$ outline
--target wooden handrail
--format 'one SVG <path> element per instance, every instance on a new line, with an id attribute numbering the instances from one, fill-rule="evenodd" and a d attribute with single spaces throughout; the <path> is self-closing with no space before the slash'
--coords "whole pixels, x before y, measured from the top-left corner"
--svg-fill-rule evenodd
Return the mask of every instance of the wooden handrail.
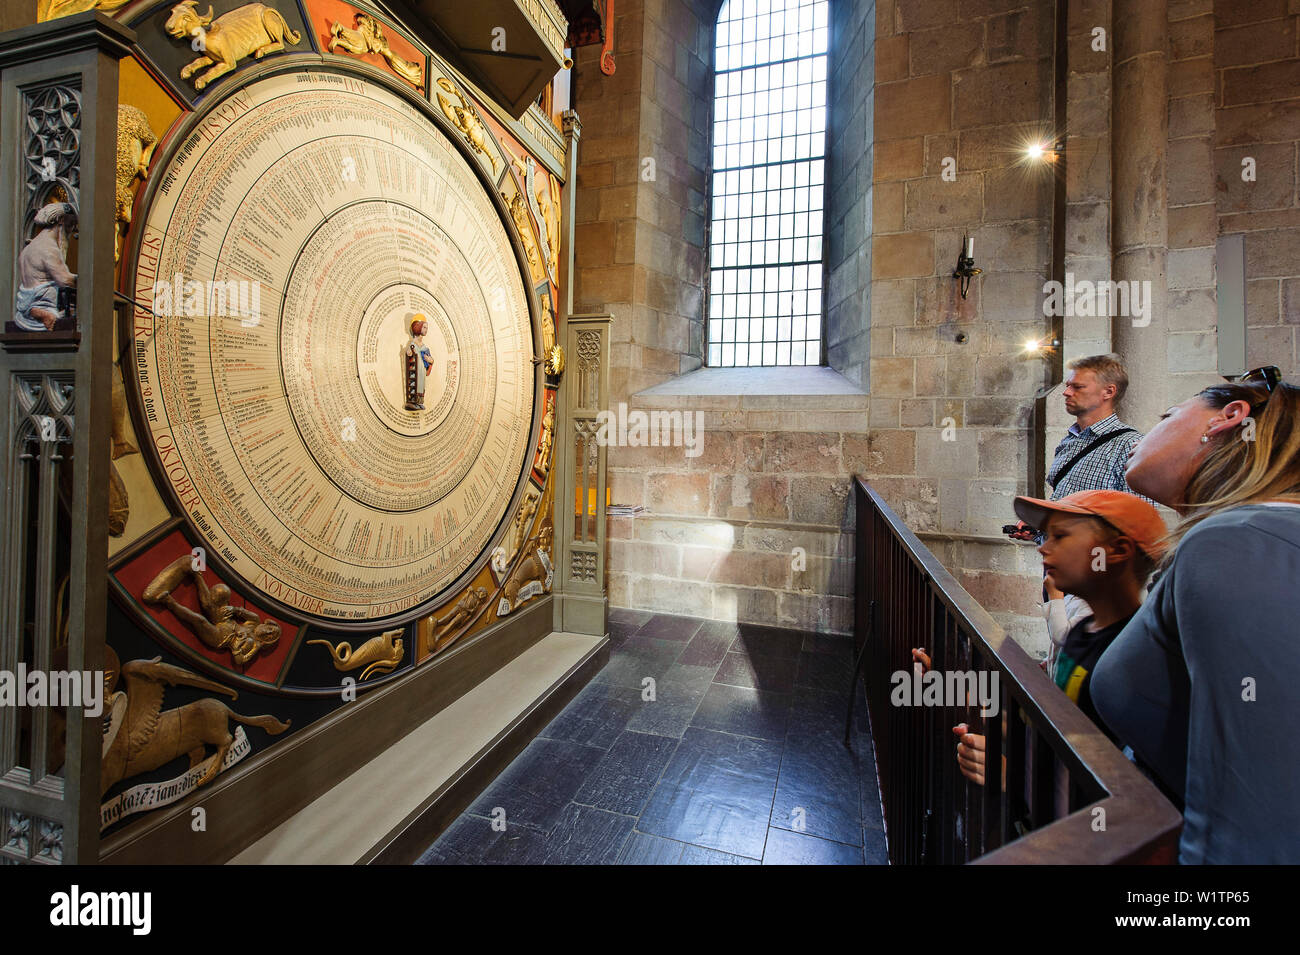
<path id="1" fill-rule="evenodd" d="M 868 647 L 867 694 L 880 771 L 891 862 L 973 861 L 983 864 L 1063 863 L 1108 864 L 1173 861 L 1182 816 L 1090 719 L 1047 679 L 1035 661 L 1005 632 L 863 479 L 854 477 L 857 531 L 855 571 L 858 645 L 868 639 L 864 608 L 876 603 L 875 622 Z M 984 788 L 970 784 L 956 772 L 955 741 L 940 712 L 925 715 L 890 705 L 888 674 L 911 668 L 910 647 L 941 638 L 946 635 L 953 659 L 979 665 L 966 668 L 997 671 L 1000 695 L 999 714 L 987 725 L 989 774 Z M 1057 812 L 1056 774 L 1065 773 L 1072 812 Z M 1007 762 L 1001 787 L 997 769 L 1005 753 Z"/>

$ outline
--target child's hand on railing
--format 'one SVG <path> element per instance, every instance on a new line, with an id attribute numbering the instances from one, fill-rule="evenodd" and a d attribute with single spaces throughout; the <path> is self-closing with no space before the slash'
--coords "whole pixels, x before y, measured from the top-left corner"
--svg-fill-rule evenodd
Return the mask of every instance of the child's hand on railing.
<path id="1" fill-rule="evenodd" d="M 922 673 L 931 668 L 931 659 L 924 649 L 914 648 L 911 653 L 914 664 L 920 663 Z"/>
<path id="2" fill-rule="evenodd" d="M 985 783 L 985 735 L 969 733 L 968 724 L 961 723 L 951 729 L 958 737 L 957 756 L 960 772 L 970 781 L 982 787 Z"/>

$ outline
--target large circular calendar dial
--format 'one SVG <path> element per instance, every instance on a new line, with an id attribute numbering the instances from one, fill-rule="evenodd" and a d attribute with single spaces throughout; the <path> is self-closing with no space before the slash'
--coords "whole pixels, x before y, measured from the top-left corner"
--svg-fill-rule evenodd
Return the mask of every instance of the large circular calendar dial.
<path id="1" fill-rule="evenodd" d="M 142 417 L 163 480 L 215 560 L 261 594 L 307 617 L 344 623 L 412 615 L 482 560 L 523 479 L 532 425 L 536 383 L 528 295 L 514 247 L 494 201 L 463 154 L 420 109 L 384 86 L 351 74 L 315 70 L 270 75 L 235 91 L 205 113 L 154 179 L 135 270 L 135 297 L 164 314 L 136 325 L 134 362 Z M 406 409 L 406 353 L 416 317 L 424 318 L 428 365 L 422 409 Z"/>

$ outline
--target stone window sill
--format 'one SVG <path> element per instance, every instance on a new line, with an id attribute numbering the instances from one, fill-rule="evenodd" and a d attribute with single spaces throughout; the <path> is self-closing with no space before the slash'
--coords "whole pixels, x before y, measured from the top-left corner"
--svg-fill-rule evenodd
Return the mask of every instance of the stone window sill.
<path id="1" fill-rule="evenodd" d="M 632 396 L 629 402 L 638 407 L 691 408 L 702 410 L 848 411 L 867 410 L 870 395 L 830 368 L 817 366 L 798 367 L 726 368 L 702 368 L 646 389 Z"/>

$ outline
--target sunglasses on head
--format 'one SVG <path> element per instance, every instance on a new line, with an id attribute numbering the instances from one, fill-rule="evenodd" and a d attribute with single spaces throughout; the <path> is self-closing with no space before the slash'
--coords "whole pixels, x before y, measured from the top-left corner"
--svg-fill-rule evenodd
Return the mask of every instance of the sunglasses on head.
<path id="1" fill-rule="evenodd" d="M 1246 384 L 1259 382 L 1264 384 L 1267 392 L 1271 395 L 1272 391 L 1281 383 L 1282 377 L 1279 367 L 1273 366 L 1264 366 L 1237 376 L 1224 376 L 1226 381 L 1233 383 L 1241 383 Z"/>

